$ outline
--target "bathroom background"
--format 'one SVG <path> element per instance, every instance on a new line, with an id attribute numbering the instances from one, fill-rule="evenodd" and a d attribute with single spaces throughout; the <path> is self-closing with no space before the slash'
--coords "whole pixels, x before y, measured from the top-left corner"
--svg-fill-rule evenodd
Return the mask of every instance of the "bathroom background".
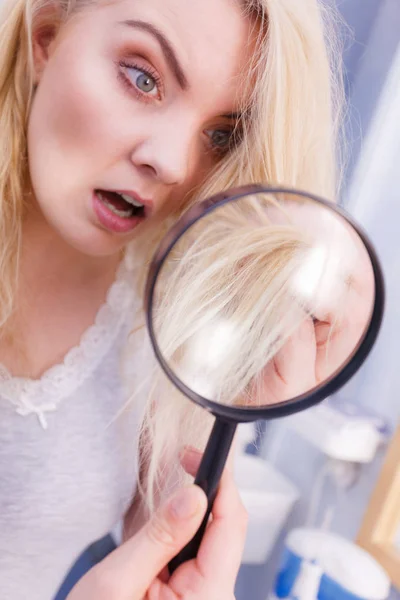
<path id="1" fill-rule="evenodd" d="M 399 230 L 400 208 L 400 0 L 329 0 L 337 5 L 349 29 L 344 32 L 347 41 L 345 50 L 346 90 L 350 106 L 347 133 L 350 149 L 350 158 L 346 173 L 343 203 L 363 225 L 375 244 L 384 268 L 387 292 L 386 313 L 382 330 L 375 348 L 366 363 L 353 379 L 338 395 L 342 399 L 351 401 L 373 410 L 384 418 L 392 433 L 400 419 L 400 373 L 398 357 L 398 344 L 400 309 L 400 258 Z M 275 578 L 286 534 L 291 528 L 305 525 L 316 478 L 321 474 L 325 459 L 324 455 L 296 433 L 283 420 L 266 426 L 261 424 L 257 448 L 249 447 L 248 452 L 257 453 L 271 463 L 297 487 L 300 497 L 267 563 L 255 566 L 243 565 L 239 575 L 236 591 L 237 600 L 266 600 Z M 332 519 L 331 530 L 353 541 L 356 537 L 367 505 L 381 469 L 385 451 L 382 447 L 371 463 L 363 465 L 356 482 L 350 489 L 341 492 L 340 500 Z M 317 515 L 319 523 L 336 492 L 328 481 L 323 490 Z M 400 600 L 400 593 L 393 590 L 389 600 Z"/>

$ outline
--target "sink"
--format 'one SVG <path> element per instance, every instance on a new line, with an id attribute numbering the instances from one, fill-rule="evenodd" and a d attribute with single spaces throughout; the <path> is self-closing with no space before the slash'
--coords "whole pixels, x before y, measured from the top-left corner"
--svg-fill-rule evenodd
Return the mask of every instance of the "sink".
<path id="1" fill-rule="evenodd" d="M 284 476 L 280 473 L 270 464 L 262 458 L 244 454 L 235 457 L 234 470 L 235 479 L 239 489 L 240 496 L 249 516 L 248 530 L 242 562 L 246 564 L 261 564 L 267 561 L 280 534 L 299 496 L 297 488 Z"/>

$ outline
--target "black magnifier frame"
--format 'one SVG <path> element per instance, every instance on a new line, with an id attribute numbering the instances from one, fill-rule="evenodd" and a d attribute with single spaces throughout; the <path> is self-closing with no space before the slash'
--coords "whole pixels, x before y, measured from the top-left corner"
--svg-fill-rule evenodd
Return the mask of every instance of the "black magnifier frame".
<path id="1" fill-rule="evenodd" d="M 263 419 L 268 420 L 290 415 L 311 407 L 331 395 L 344 385 L 357 371 L 371 351 L 379 332 L 383 317 L 385 296 L 383 275 L 378 258 L 372 245 L 365 233 L 344 210 L 332 203 L 315 195 L 292 188 L 270 186 L 254 184 L 227 190 L 202 201 L 187 210 L 164 237 L 154 255 L 149 269 L 145 289 L 144 306 L 149 337 L 158 362 L 169 379 L 183 394 L 215 417 L 215 422 L 195 479 L 195 484 L 202 488 L 207 495 L 208 507 L 202 523 L 195 536 L 169 564 L 170 574 L 183 563 L 196 557 L 207 525 L 222 474 L 231 446 L 237 425 L 244 422 L 250 422 Z M 158 345 L 153 322 L 153 303 L 157 278 L 171 250 L 189 228 L 200 219 L 226 204 L 250 195 L 251 194 L 285 194 L 313 200 L 340 215 L 358 234 L 366 249 L 372 265 L 375 287 L 374 305 L 369 324 L 358 344 L 346 362 L 323 384 L 306 393 L 274 405 L 267 405 L 262 408 L 242 407 L 219 404 L 198 394 L 184 384 L 175 374 L 164 357 Z"/>
<path id="2" fill-rule="evenodd" d="M 159 246 L 153 258 L 149 270 L 145 290 L 145 308 L 147 325 L 152 346 L 158 361 L 171 382 L 187 397 L 214 415 L 229 421 L 240 422 L 250 422 L 263 419 L 273 419 L 290 415 L 311 407 L 331 395 L 347 383 L 363 363 L 370 352 L 378 335 L 383 318 L 385 299 L 385 290 L 382 270 L 376 253 L 367 235 L 343 209 L 331 202 L 312 194 L 292 188 L 273 187 L 254 184 L 231 189 L 213 196 L 188 209 L 166 235 Z M 375 302 L 369 325 L 347 362 L 341 367 L 323 384 L 306 393 L 274 405 L 267 405 L 262 408 L 248 407 L 244 408 L 217 403 L 201 396 L 185 385 L 175 374 L 165 359 L 158 345 L 153 323 L 153 303 L 157 278 L 160 271 L 171 250 L 191 226 L 203 217 L 228 203 L 239 200 L 249 195 L 262 193 L 295 195 L 316 201 L 344 218 L 358 234 L 366 249 L 372 265 L 375 285 Z"/>

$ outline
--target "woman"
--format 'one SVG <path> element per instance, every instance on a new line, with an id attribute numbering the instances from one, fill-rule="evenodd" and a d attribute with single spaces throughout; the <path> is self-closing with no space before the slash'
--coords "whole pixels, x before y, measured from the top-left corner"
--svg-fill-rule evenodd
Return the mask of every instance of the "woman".
<path id="1" fill-rule="evenodd" d="M 116 0 L 111 2 L 12 0 L 4 4 L 0 28 L 0 114 L 2 135 L 0 145 L 1 319 L 0 360 L 3 366 L 0 393 L 0 597 L 6 599 L 51 599 L 74 558 L 91 542 L 103 536 L 125 515 L 127 536 L 140 531 L 82 579 L 71 593 L 71 600 L 96 598 L 231 599 L 240 559 L 246 521 L 230 473 L 226 474 L 215 505 L 214 519 L 203 542 L 198 560 L 182 566 L 171 579 L 158 573 L 194 533 L 205 511 L 205 496 L 193 486 L 179 491 L 169 505 L 161 504 L 171 487 L 179 452 L 206 429 L 184 401 L 173 413 L 165 397 L 155 404 L 126 403 L 132 393 L 139 397 L 148 363 L 136 338 L 127 346 L 133 314 L 140 316 L 141 309 L 136 277 L 145 274 L 147 260 L 162 232 L 191 203 L 222 188 L 254 181 L 282 182 L 333 198 L 335 193 L 335 127 L 341 86 L 331 86 L 338 72 L 328 57 L 334 34 L 323 27 L 323 13 L 315 0 L 145 0 Z M 199 460 L 196 451 L 186 450 L 180 459 L 186 471 L 194 474 Z M 143 529 L 140 515 L 148 516 L 146 506 L 154 515 Z M 123 353 L 126 384 L 122 384 L 120 365 Z M 146 493 L 133 498 L 140 482 Z"/>

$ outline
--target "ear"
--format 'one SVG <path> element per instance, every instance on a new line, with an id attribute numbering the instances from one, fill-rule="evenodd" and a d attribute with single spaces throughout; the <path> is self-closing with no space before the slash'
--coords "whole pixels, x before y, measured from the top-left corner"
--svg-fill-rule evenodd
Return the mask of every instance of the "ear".
<path id="1" fill-rule="evenodd" d="M 40 10 L 36 17 L 33 28 L 32 39 L 32 49 L 35 73 L 34 81 L 35 85 L 39 82 L 53 50 L 55 41 L 59 28 L 59 12 L 54 3 Z"/>

